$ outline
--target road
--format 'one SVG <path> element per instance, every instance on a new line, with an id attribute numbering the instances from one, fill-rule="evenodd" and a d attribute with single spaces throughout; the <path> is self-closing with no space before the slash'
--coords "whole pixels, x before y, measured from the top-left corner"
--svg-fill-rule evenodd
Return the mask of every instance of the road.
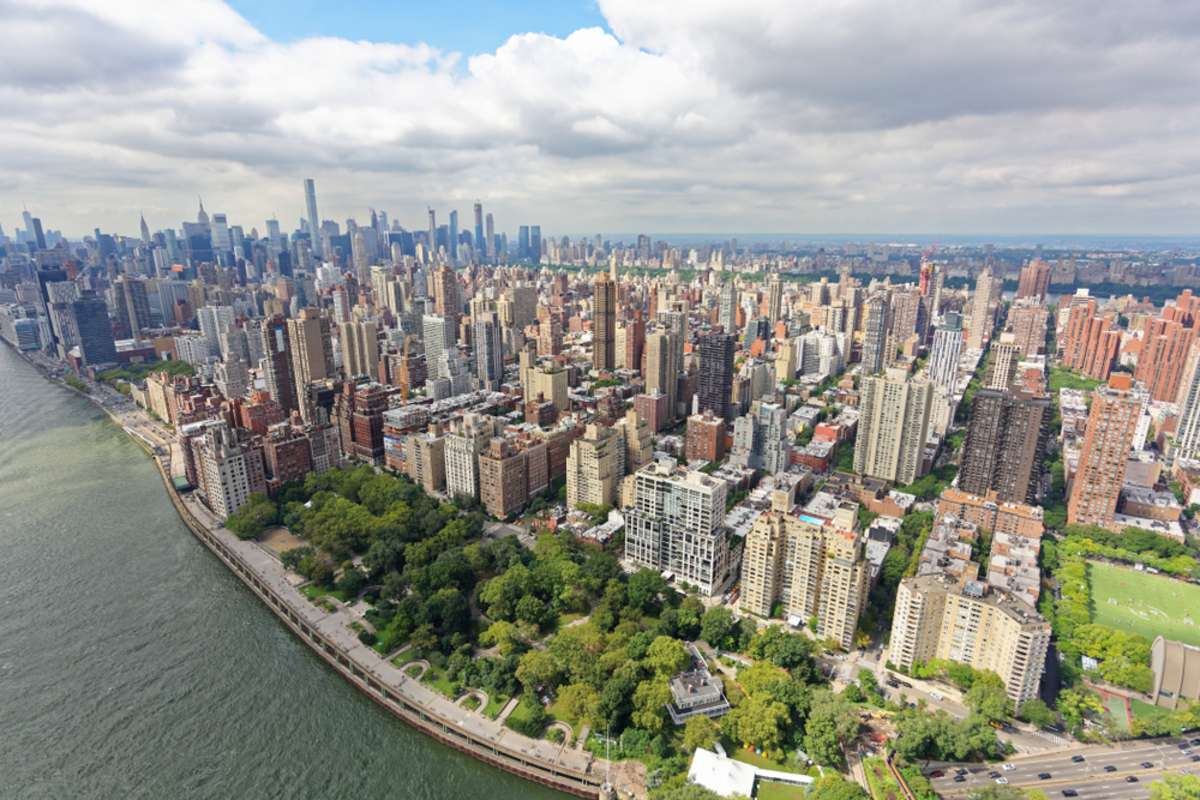
<path id="1" fill-rule="evenodd" d="M 1200 755 L 1200 745 L 1191 746 L 1188 738 L 1171 737 L 1122 743 L 1109 746 L 1078 747 L 1052 754 L 1021 757 L 1007 762 L 1011 769 L 1006 770 L 1000 765 L 951 765 L 943 768 L 945 776 L 931 779 L 936 792 L 947 797 L 961 797 L 996 783 L 993 772 L 1008 780 L 1009 785 L 1030 789 L 1040 789 L 1052 796 L 1061 796 L 1063 790 L 1074 789 L 1080 800 L 1130 800 L 1149 796 L 1149 785 L 1167 773 L 1188 773 L 1200 775 L 1200 760 L 1192 761 L 1193 756 Z M 966 781 L 954 783 L 955 768 L 967 768 Z M 1076 764 L 1071 758 L 1081 754 L 1085 760 Z M 1127 776 L 1136 776 L 1137 782 L 1127 782 Z M 1051 775 L 1046 779 L 1039 778 L 1042 773 Z M 1189 745 L 1186 749 L 1180 749 L 1180 743 Z M 1152 767 L 1143 767 L 1142 763 L 1150 763 Z"/>

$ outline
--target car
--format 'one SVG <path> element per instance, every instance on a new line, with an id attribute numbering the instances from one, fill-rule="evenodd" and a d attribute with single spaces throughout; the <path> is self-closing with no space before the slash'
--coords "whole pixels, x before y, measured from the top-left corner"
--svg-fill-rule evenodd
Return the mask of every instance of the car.
<path id="1" fill-rule="evenodd" d="M 1011 771 L 1016 769 L 1016 765 L 1011 763 L 1006 763 L 1001 766 L 1006 771 Z"/>
<path id="2" fill-rule="evenodd" d="M 1189 747 L 1189 743 L 1187 741 L 1183 741 L 1179 743 L 1178 742 L 1177 747 L 1182 750 L 1186 749 Z"/>
<path id="3" fill-rule="evenodd" d="M 995 779 L 1001 777 L 1001 773 L 993 770 L 994 771 L 989 772 L 989 777 Z"/>
<path id="4" fill-rule="evenodd" d="M 995 779 L 995 783 L 1001 785 L 1007 785 L 1009 782 L 1006 777 L 999 777 Z"/>
<path id="5" fill-rule="evenodd" d="M 1062 790 L 1061 794 L 1065 797 L 1072 798 L 1079 796 L 1077 790 L 1070 788 Z"/>
<path id="6" fill-rule="evenodd" d="M 893 679 L 889 679 L 886 681 L 886 685 L 892 688 L 899 688 L 900 686 L 899 682 Z"/>
<path id="7" fill-rule="evenodd" d="M 1140 782 L 1136 775 L 1130 775 L 1125 778 L 1125 782 L 1130 783 L 1135 783 Z"/>
<path id="8" fill-rule="evenodd" d="M 1146 762 L 1142 762 L 1140 766 L 1145 769 L 1150 769 L 1154 767 L 1153 763 L 1148 761 L 1144 761 Z"/>
<path id="9" fill-rule="evenodd" d="M 1052 777 L 1051 773 L 1043 772 L 1038 774 L 1039 780 L 1048 780 Z"/>
<path id="10" fill-rule="evenodd" d="M 930 697 L 935 701 L 943 701 L 944 697 L 940 692 L 936 691 L 930 692 Z"/>
<path id="11" fill-rule="evenodd" d="M 1194 754 L 1190 756 L 1190 761 L 1195 762 L 1200 762 L 1200 754 Z"/>
<path id="12" fill-rule="evenodd" d="M 935 778 L 939 778 L 944 777 L 945 774 L 944 771 L 939 769 L 934 771 L 930 773 L 930 777 Z"/>
<path id="13" fill-rule="evenodd" d="M 1107 765 L 1103 768 L 1105 772 L 1111 773 L 1117 771 L 1117 767 L 1113 765 Z"/>
<path id="14" fill-rule="evenodd" d="M 1193 746 L 1200 746 L 1200 738 L 1194 738 L 1190 740 L 1190 744 Z"/>
<path id="15" fill-rule="evenodd" d="M 958 776 L 965 776 L 970 771 L 966 768 L 959 768 L 954 772 Z"/>
<path id="16" fill-rule="evenodd" d="M 956 775 L 953 779 L 954 783 L 955 782 L 961 783 L 966 781 L 966 776 L 962 775 Z"/>
<path id="17" fill-rule="evenodd" d="M 1072 757 L 1072 763 L 1082 763 L 1086 761 L 1085 756 L 1080 754 Z"/>

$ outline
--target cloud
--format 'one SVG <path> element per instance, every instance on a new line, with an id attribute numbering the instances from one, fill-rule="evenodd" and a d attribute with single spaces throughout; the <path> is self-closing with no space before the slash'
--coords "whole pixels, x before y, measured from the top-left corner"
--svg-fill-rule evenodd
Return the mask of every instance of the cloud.
<path id="1" fill-rule="evenodd" d="M 248 228 L 275 211 L 289 225 L 303 213 L 300 178 L 315 176 L 323 215 L 340 219 L 373 206 L 420 226 L 424 207 L 483 201 L 504 231 L 531 220 L 550 233 L 624 230 L 929 231 L 1090 231 L 1114 224 L 1129 232 L 1180 232 L 1194 227 L 1200 176 L 1200 95 L 1200 6 L 1187 2 L 1008 2 L 760 2 L 599 0 L 609 29 L 585 28 L 564 37 L 518 32 L 494 52 L 462 55 L 411 42 L 369 42 L 330 37 L 274 42 L 218 0 L 178 0 L 172 3 L 0 0 L 0 182 L 10 205 L 0 207 L 0 218 L 13 219 L 23 199 L 55 228 L 132 230 L 142 208 L 156 227 L 193 215 L 195 194 Z"/>

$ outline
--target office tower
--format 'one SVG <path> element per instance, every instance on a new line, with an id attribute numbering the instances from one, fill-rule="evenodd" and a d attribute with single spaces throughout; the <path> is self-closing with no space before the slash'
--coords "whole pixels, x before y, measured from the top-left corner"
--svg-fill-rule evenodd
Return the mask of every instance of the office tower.
<path id="1" fill-rule="evenodd" d="M 339 336 L 343 357 L 343 372 L 348 377 L 372 376 L 377 373 L 379 361 L 379 347 L 377 325 L 372 321 L 342 323 L 339 327 Z"/>
<path id="2" fill-rule="evenodd" d="M 1016 375 L 1017 367 L 1021 357 L 1021 353 L 1013 335 L 1009 333 L 1002 333 L 998 341 L 992 345 L 989 369 L 984 384 L 984 388 L 1003 391 L 1008 388 Z"/>
<path id="3" fill-rule="evenodd" d="M 591 423 L 586 427 L 584 436 L 571 443 L 566 465 L 567 504 L 569 509 L 576 509 L 582 504 L 601 506 L 611 506 L 615 504 L 617 486 L 624 475 L 624 439 L 611 429 Z"/>
<path id="4" fill-rule="evenodd" d="M 43 229 L 42 222 L 39 218 L 35 217 L 31 219 L 32 230 L 34 238 L 34 242 L 38 250 L 46 250 L 46 241 Z"/>
<path id="5" fill-rule="evenodd" d="M 1007 326 L 1023 357 L 1036 356 L 1045 350 L 1049 317 L 1049 309 L 1041 305 L 1032 305 L 1027 301 L 1023 304 L 1018 304 L 1012 307 L 1008 315 Z"/>
<path id="6" fill-rule="evenodd" d="M 925 379 L 910 378 L 903 368 L 889 368 L 884 375 L 866 377 L 862 379 L 860 407 L 861 412 L 855 448 L 854 468 L 856 473 L 902 484 L 910 484 L 923 473 L 924 453 L 929 425 L 933 386 Z"/>
<path id="7" fill-rule="evenodd" d="M 148 244 L 151 242 L 150 230 L 143 214 L 141 214 L 139 222 L 139 227 L 141 238 L 143 243 Z"/>
<path id="8" fill-rule="evenodd" d="M 709 411 L 690 416 L 687 421 L 685 454 L 688 461 L 699 460 L 715 462 L 724 457 L 725 449 L 724 445 L 726 425 L 725 420 Z"/>
<path id="9" fill-rule="evenodd" d="M 478 200 L 474 204 L 474 248 L 477 260 L 481 260 L 486 254 L 486 246 L 484 236 L 482 205 Z"/>
<path id="10" fill-rule="evenodd" d="M 616 284 L 607 273 L 602 272 L 597 274 L 594 284 L 593 299 L 593 369 L 598 372 L 615 369 L 615 340 L 617 289 Z"/>
<path id="11" fill-rule="evenodd" d="M 542 241 L 539 225 L 534 225 L 529 228 L 530 233 L 529 238 L 529 256 L 535 264 L 540 262 L 542 251 Z"/>
<path id="12" fill-rule="evenodd" d="M 1182 371 L 1191 343 L 1196 340 L 1196 322 L 1190 307 L 1182 305 L 1167 305 L 1162 309 L 1160 316 L 1149 321 L 1134 373 L 1134 380 L 1144 383 L 1150 393 L 1151 400 L 1158 402 L 1173 402 L 1178 392 Z M 1190 292 L 1186 292 L 1179 299 L 1190 298 Z"/>
<path id="13" fill-rule="evenodd" d="M 645 347 L 645 360 L 646 364 L 644 377 L 647 394 L 659 394 L 667 398 L 667 414 L 669 419 L 674 419 L 674 400 L 676 392 L 676 379 L 677 375 L 672 366 L 673 360 L 673 335 L 657 327 L 646 334 Z"/>
<path id="14" fill-rule="evenodd" d="M 678 467 L 671 461 L 657 461 L 648 465 L 634 474 L 634 504 L 625 512 L 626 526 L 625 557 L 633 565 L 670 573 L 677 581 L 695 586 L 702 595 L 713 596 L 723 591 L 728 581 L 729 542 L 724 524 L 726 492 L 726 483 L 701 472 Z"/>
<path id="15" fill-rule="evenodd" d="M 782 405 L 759 398 L 751 403 L 749 413 L 735 420 L 733 430 L 733 444 L 729 461 L 733 465 L 758 469 L 774 474 L 786 471 L 790 464 L 792 443 L 788 433 L 786 409 Z"/>
<path id="16" fill-rule="evenodd" d="M 74 319 L 74 330 L 78 334 L 81 354 L 85 365 L 90 366 L 117 362 L 117 357 L 112 327 L 106 304 L 93 292 L 85 292 L 81 297 L 71 303 L 72 315 Z"/>
<path id="17" fill-rule="evenodd" d="M 530 232 L 528 224 L 519 226 L 518 241 L 518 258 L 522 260 L 530 259 Z"/>
<path id="18" fill-rule="evenodd" d="M 1045 302 L 1049 286 L 1051 273 L 1050 264 L 1039 258 L 1035 258 L 1023 267 L 1020 274 L 1016 296 L 1017 300 L 1029 298 L 1041 303 Z"/>
<path id="19" fill-rule="evenodd" d="M 1132 438 L 1142 413 L 1142 401 L 1133 391 L 1132 377 L 1119 372 L 1110 376 L 1108 385 L 1094 391 L 1086 429 L 1068 504 L 1068 522 L 1072 524 L 1091 524 L 1112 528 L 1115 511 L 1124 480 Z"/>
<path id="20" fill-rule="evenodd" d="M 298 317 L 287 321 L 288 337 L 291 359 L 292 376 L 299 409 L 305 422 L 310 424 L 316 422 L 315 411 L 310 395 L 309 388 L 312 384 L 335 376 L 329 321 L 317 308 L 302 308 Z"/>
<path id="21" fill-rule="evenodd" d="M 699 354 L 700 366 L 697 395 L 699 412 L 711 411 L 716 417 L 729 422 L 733 416 L 730 400 L 730 395 L 733 379 L 734 357 L 736 344 L 734 335 L 718 332 L 701 335 L 699 342 Z"/>
<path id="22" fill-rule="evenodd" d="M 1122 335 L 1116 312 L 1111 311 L 1101 312 L 1092 297 L 1081 303 L 1077 302 L 1071 305 L 1063 339 L 1062 362 L 1066 366 L 1096 380 L 1107 380 L 1119 354 Z"/>
<path id="23" fill-rule="evenodd" d="M 1024 599 L 973 580 L 962 587 L 948 576 L 932 574 L 902 579 L 898 587 L 888 652 L 889 662 L 906 670 L 936 658 L 966 664 L 977 670 L 989 670 L 999 675 L 1005 684 L 1008 696 L 1017 708 L 1024 702 L 1037 697 L 1051 634 L 1050 625 Z"/>
<path id="24" fill-rule="evenodd" d="M 958 487 L 972 495 L 985 496 L 994 491 L 1001 502 L 1036 504 L 1042 473 L 1042 459 L 1049 433 L 1051 405 L 1049 397 L 983 388 L 974 397 L 958 475 Z"/>
<path id="25" fill-rule="evenodd" d="M 456 354 L 456 349 L 452 324 L 448 318 L 438 315 L 426 314 L 423 318 L 423 334 L 426 360 L 427 380 L 433 380 L 450 377 L 450 369 L 448 364 L 452 351 Z"/>
<path id="26" fill-rule="evenodd" d="M 432 264 L 436 263 L 437 245 L 437 230 L 435 209 L 429 207 L 427 211 L 428 219 L 428 226 L 427 237 L 428 235 L 427 263 Z"/>
<path id="27" fill-rule="evenodd" d="M 305 196 L 307 216 L 311 247 L 314 254 L 318 259 L 323 252 L 320 223 L 317 208 L 314 179 L 308 178 L 303 181 Z"/>
<path id="28" fill-rule="evenodd" d="M 855 530 L 858 504 L 844 501 L 829 518 L 809 514 L 795 515 L 781 511 L 769 511 L 758 517 L 747 536 L 742 564 L 741 609 L 762 617 L 770 617 L 776 603 L 782 603 L 783 617 L 797 619 L 804 625 L 815 618 L 819 638 L 835 640 L 848 651 L 852 646 L 859 616 L 864 607 L 870 584 L 868 563 L 864 555 L 865 533 Z"/>
<path id="29" fill-rule="evenodd" d="M 114 282 L 113 286 L 119 320 L 127 326 L 131 337 L 137 339 L 142 329 L 152 326 L 145 279 L 123 276 Z"/>
<path id="30" fill-rule="evenodd" d="M 298 400 L 292 375 L 292 364 L 291 351 L 286 320 L 281 315 L 262 322 L 261 336 L 263 359 L 267 389 L 271 397 L 280 407 L 289 412 L 299 408 Z"/>
<path id="31" fill-rule="evenodd" d="M 767 289 L 767 315 L 770 326 L 773 329 L 775 325 L 782 317 L 782 302 L 783 288 L 778 274 L 772 274 L 768 280 Z"/>
<path id="32" fill-rule="evenodd" d="M 449 252 L 452 265 L 457 263 L 458 247 L 458 214 L 457 210 L 451 210 L 449 217 Z"/>
<path id="33" fill-rule="evenodd" d="M 865 320 L 862 344 L 862 375 L 867 376 L 876 374 L 892 363 L 892 358 L 887 352 L 890 305 L 886 294 L 877 293 L 868 298 L 864 306 Z"/>
<path id="34" fill-rule="evenodd" d="M 201 334 L 209 344 L 209 354 L 214 355 L 221 355 L 220 338 L 222 333 L 230 328 L 234 322 L 234 309 L 230 306 L 217 306 L 207 305 L 197 309 L 196 314 Z"/>
<path id="35" fill-rule="evenodd" d="M 994 320 L 992 308 L 993 304 L 995 287 L 990 267 L 985 267 L 976 280 L 975 288 L 971 300 L 971 312 L 967 338 L 967 348 L 972 349 L 982 349 L 991 334 Z"/>
<path id="36" fill-rule="evenodd" d="M 734 333 L 736 325 L 737 292 L 734 281 L 730 280 L 722 285 L 719 297 L 719 305 L 718 322 L 726 333 Z"/>
<path id="37" fill-rule="evenodd" d="M 486 216 L 485 220 L 485 248 L 487 257 L 490 259 L 496 258 L 496 249 L 493 214 L 489 212 Z"/>
<path id="38" fill-rule="evenodd" d="M 495 391 L 499 390 L 504 378 L 503 359 L 503 344 L 498 316 L 495 311 L 480 311 L 474 318 L 473 325 L 472 344 L 474 351 L 477 376 L 480 388 Z"/>

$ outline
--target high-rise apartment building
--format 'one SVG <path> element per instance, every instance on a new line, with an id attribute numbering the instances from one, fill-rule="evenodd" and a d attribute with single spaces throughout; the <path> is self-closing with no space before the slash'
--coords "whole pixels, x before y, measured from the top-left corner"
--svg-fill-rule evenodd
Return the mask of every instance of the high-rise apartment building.
<path id="1" fill-rule="evenodd" d="M 721 286 L 719 297 L 718 321 L 725 333 L 733 333 L 736 329 L 737 291 L 734 280 L 730 280 Z"/>
<path id="2" fill-rule="evenodd" d="M 292 361 L 291 366 L 297 400 L 302 417 L 306 423 L 313 423 L 315 410 L 310 399 L 309 388 L 312 384 L 335 376 L 329 320 L 317 308 L 303 308 L 297 317 L 287 321 L 289 347 Z"/>
<path id="3" fill-rule="evenodd" d="M 718 461 L 725 456 L 725 421 L 710 411 L 706 411 L 702 414 L 692 415 L 687 421 L 685 454 L 689 461 L 700 459 L 710 462 Z"/>
<path id="4" fill-rule="evenodd" d="M 775 474 L 786 471 L 791 461 L 791 440 L 788 433 L 786 409 L 780 404 L 764 399 L 752 401 L 749 413 L 735 420 L 733 431 L 733 442 L 729 460 L 733 465 L 763 470 Z"/>
<path id="5" fill-rule="evenodd" d="M 1023 267 L 1020 274 L 1016 297 L 1017 301 L 1028 298 L 1044 304 L 1049 287 L 1051 274 L 1050 264 L 1039 258 L 1035 258 Z"/>
<path id="6" fill-rule="evenodd" d="M 1178 392 L 1182 371 L 1191 343 L 1197 339 L 1197 321 L 1193 315 L 1191 291 L 1185 291 L 1176 302 L 1163 308 L 1159 317 L 1152 319 L 1148 322 L 1134 374 L 1135 380 L 1144 383 L 1150 394 L 1151 400 L 1158 402 L 1173 402 Z"/>
<path id="7" fill-rule="evenodd" d="M 1020 392 L 981 389 L 974 398 L 958 476 L 958 485 L 964 491 L 974 495 L 985 496 L 994 491 L 1002 502 L 1036 504 L 1042 473 L 1042 459 L 1049 434 L 1051 403 L 1048 397 L 1031 395 Z"/>
<path id="8" fill-rule="evenodd" d="M 1072 524 L 1091 524 L 1112 528 L 1118 500 L 1123 485 L 1132 438 L 1142 413 L 1143 401 L 1134 393 L 1132 377 L 1120 372 L 1111 376 L 1107 385 L 1093 392 L 1091 408 L 1068 503 L 1068 522 Z"/>
<path id="9" fill-rule="evenodd" d="M 298 399 L 292 374 L 291 348 L 286 321 L 281 315 L 261 322 L 261 346 L 267 390 L 273 400 L 287 412 L 299 409 Z"/>
<path id="10" fill-rule="evenodd" d="M 1021 351 L 1012 334 L 1002 333 L 998 341 L 992 344 L 990 364 L 984 384 L 984 388 L 1003 391 L 1009 387 L 1016 375 L 1017 366 L 1021 358 Z"/>
<path id="11" fill-rule="evenodd" d="M 699 351 L 700 367 L 697 392 L 698 408 L 700 412 L 710 411 L 718 418 L 727 422 L 731 420 L 733 415 L 730 399 L 733 375 L 736 340 L 733 335 L 721 332 L 715 332 L 701 336 L 699 340 Z"/>
<path id="12" fill-rule="evenodd" d="M 901 484 L 910 484 L 923 472 L 924 452 L 929 426 L 933 385 L 924 379 L 910 377 L 903 368 L 889 368 L 885 375 L 864 377 L 861 385 L 860 416 L 855 449 L 854 468 L 857 473 Z"/>
<path id="13" fill-rule="evenodd" d="M 458 321 L 462 314 L 462 308 L 463 304 L 456 271 L 447 265 L 443 265 L 434 270 L 432 286 L 435 313 L 452 320 L 452 326 L 456 342 Z"/>
<path id="14" fill-rule="evenodd" d="M 93 292 L 86 292 L 71 303 L 71 315 L 74 319 L 74 331 L 78 334 L 82 359 L 87 366 L 115 363 L 117 359 L 114 337 L 106 303 Z"/>
<path id="15" fill-rule="evenodd" d="M 696 586 L 702 594 L 712 596 L 724 590 L 729 578 L 729 542 L 724 524 L 726 483 L 701 472 L 679 467 L 670 461 L 653 462 L 634 474 L 634 505 L 625 511 L 626 525 L 625 558 L 634 565 L 671 573 L 676 580 Z"/>
<path id="16" fill-rule="evenodd" d="M 1043 305 L 1035 305 L 1029 300 L 1015 305 L 1010 309 L 1007 321 L 1007 327 L 1019 349 L 1022 357 L 1031 357 L 1040 354 L 1045 350 L 1050 310 Z"/>
<path id="17" fill-rule="evenodd" d="M 343 322 L 339 327 L 339 337 L 343 358 L 343 371 L 347 377 L 373 376 L 377 373 L 379 361 L 379 347 L 377 326 L 374 321 Z"/>
<path id="18" fill-rule="evenodd" d="M 675 399 L 677 387 L 677 374 L 673 366 L 674 334 L 656 327 L 647 333 L 645 344 L 645 366 L 644 377 L 647 394 L 658 394 L 667 398 L 667 419 L 675 419 Z"/>
<path id="19" fill-rule="evenodd" d="M 742 564 L 741 608 L 762 617 L 769 617 L 776 603 L 782 603 L 784 616 L 806 624 L 812 619 L 816 619 L 818 636 L 836 641 L 848 651 L 853 645 L 858 619 L 864 607 L 870 584 L 868 563 L 864 555 L 865 533 L 856 530 L 857 503 L 842 503 L 828 519 L 808 514 L 795 515 L 781 511 L 770 511 L 758 517 L 747 536 Z"/>
<path id="20" fill-rule="evenodd" d="M 606 271 L 597 274 L 593 287 L 593 367 L 597 372 L 615 369 L 615 349 L 617 286 Z"/>
<path id="21" fill-rule="evenodd" d="M 450 359 L 457 356 L 452 319 L 441 315 L 426 314 L 423 318 L 423 332 L 427 374 L 428 381 L 451 377 Z"/>
<path id="22" fill-rule="evenodd" d="M 1098 309 L 1095 299 L 1089 298 L 1082 302 L 1075 302 L 1071 305 L 1062 342 L 1062 361 L 1065 366 L 1096 380 L 1107 380 L 1117 359 L 1121 344 L 1121 331 L 1116 312 L 1110 311 L 1103 312 Z"/>
<path id="23" fill-rule="evenodd" d="M 1024 599 L 974 580 L 962 586 L 947 576 L 932 574 L 902 579 L 898 588 L 889 647 L 889 661 L 905 670 L 936 658 L 966 664 L 975 669 L 995 672 L 1004 681 L 1008 696 L 1018 709 L 1023 702 L 1037 697 L 1051 634 L 1050 625 Z"/>
<path id="24" fill-rule="evenodd" d="M 598 506 L 611 506 L 615 504 L 617 486 L 624 475 L 624 438 L 611 429 L 594 424 L 587 425 L 584 436 L 571 443 L 566 465 L 567 506 L 573 510 L 583 503 Z"/>
<path id="25" fill-rule="evenodd" d="M 963 346 L 962 318 L 958 313 L 947 312 L 941 325 L 936 328 L 930 352 L 928 374 L 930 381 L 939 388 L 948 393 L 953 391 L 957 382 L 958 368 Z"/>
<path id="26" fill-rule="evenodd" d="M 470 498 L 479 498 L 479 458 L 496 431 L 494 420 L 491 416 L 473 413 L 468 413 L 458 420 L 455 426 L 445 437 L 445 456 L 446 492 L 452 498 L 463 496 Z"/>
<path id="27" fill-rule="evenodd" d="M 865 318 L 862 345 L 862 375 L 867 376 L 876 374 L 892 363 L 892 357 L 887 353 L 888 335 L 890 328 L 890 305 L 887 295 L 883 293 L 876 293 L 867 299 L 864 305 Z"/>
<path id="28" fill-rule="evenodd" d="M 152 327 L 146 283 L 144 279 L 128 276 L 123 276 L 113 283 L 113 292 L 116 303 L 118 318 L 128 330 L 130 338 L 138 338 L 142 329 Z"/>
<path id="29" fill-rule="evenodd" d="M 512 440 L 494 437 L 480 456 L 480 494 L 482 503 L 489 514 L 500 519 L 505 519 L 519 511 L 528 499 L 528 461 L 526 452 L 518 449 Z"/>
<path id="30" fill-rule="evenodd" d="M 224 421 L 204 421 L 181 427 L 181 437 L 184 441 L 185 454 L 190 460 L 196 479 L 196 489 L 214 515 L 225 520 L 245 503 L 252 493 L 265 493 L 266 489 L 261 451 L 245 449 L 238 444 L 236 437 Z"/>
<path id="31" fill-rule="evenodd" d="M 478 384 L 480 388 L 492 391 L 498 391 L 504 379 L 502 332 L 496 311 L 482 311 L 473 317 L 472 340 Z"/>
<path id="32" fill-rule="evenodd" d="M 767 284 L 767 316 L 769 323 L 772 328 L 782 317 L 782 305 L 783 289 L 781 281 L 778 274 L 772 274 L 769 278 Z"/>
<path id="33" fill-rule="evenodd" d="M 982 349 L 991 335 L 994 322 L 993 306 L 996 298 L 995 285 L 990 267 L 985 267 L 977 278 L 971 301 L 971 311 L 966 344 L 969 349 Z"/>

